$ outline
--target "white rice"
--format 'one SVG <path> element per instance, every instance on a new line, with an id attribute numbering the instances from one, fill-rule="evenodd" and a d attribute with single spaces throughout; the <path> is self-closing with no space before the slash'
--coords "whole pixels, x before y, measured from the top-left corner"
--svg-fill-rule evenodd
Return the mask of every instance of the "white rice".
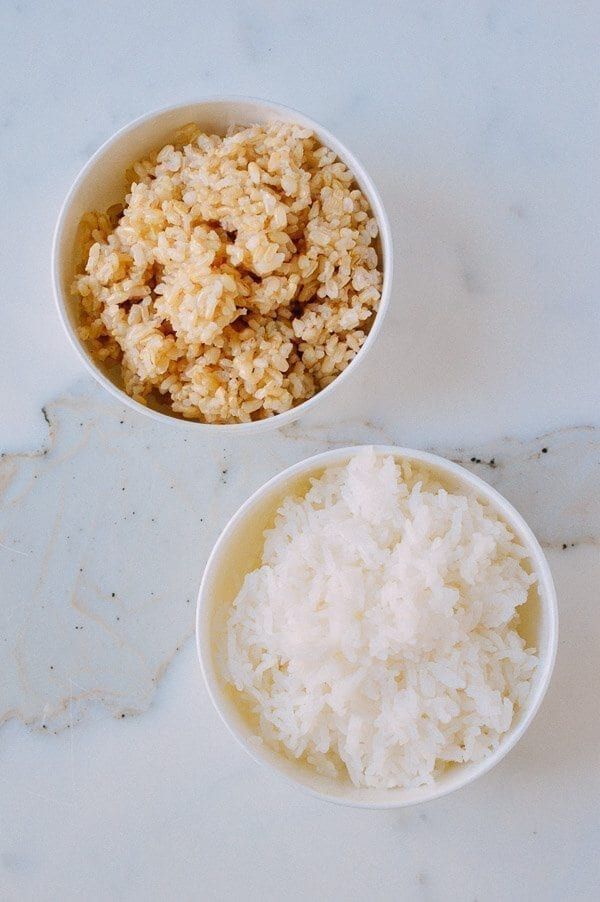
<path id="1" fill-rule="evenodd" d="M 274 528 L 266 533 L 261 567 L 247 575 L 228 619 L 227 674 L 258 721 L 261 736 L 269 744 L 326 774 L 350 777 L 354 785 L 387 788 L 431 784 L 449 762 L 477 762 L 496 748 L 527 696 L 537 659 L 517 631 L 517 608 L 525 602 L 536 577 L 529 571 L 526 551 L 492 509 L 474 497 L 446 490 L 432 473 L 369 451 L 315 479 L 305 498 L 288 497 L 278 511 Z"/>

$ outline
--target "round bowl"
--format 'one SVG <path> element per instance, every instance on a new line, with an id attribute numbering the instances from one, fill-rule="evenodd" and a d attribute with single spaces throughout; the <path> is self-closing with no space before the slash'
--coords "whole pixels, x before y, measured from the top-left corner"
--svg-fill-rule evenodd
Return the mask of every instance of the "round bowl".
<path id="1" fill-rule="evenodd" d="M 271 102 L 244 97 L 225 97 L 178 105 L 147 114 L 121 129 L 96 151 L 77 177 L 65 200 L 56 225 L 52 250 L 52 281 L 58 312 L 68 338 L 88 370 L 98 382 L 122 403 L 155 419 L 192 428 L 255 433 L 277 428 L 298 418 L 332 393 L 360 363 L 373 346 L 389 304 L 393 264 L 391 230 L 379 193 L 363 166 L 344 145 L 323 127 L 299 112 Z M 165 408 L 155 409 L 135 401 L 124 391 L 118 375 L 96 362 L 77 333 L 78 317 L 77 302 L 69 290 L 82 256 L 77 252 L 76 235 L 82 216 L 90 210 L 104 210 L 123 200 L 127 188 L 123 175 L 133 161 L 141 159 L 169 142 L 176 130 L 193 121 L 206 132 L 222 134 L 233 124 L 265 123 L 274 119 L 298 123 L 311 129 L 322 143 L 331 148 L 348 167 L 368 201 L 379 228 L 379 247 L 383 276 L 381 301 L 366 341 L 352 362 L 332 383 L 314 396 L 288 411 L 256 422 L 233 424 L 208 424 L 193 420 L 187 420 Z"/>
<path id="2" fill-rule="evenodd" d="M 391 446 L 373 446 L 376 452 L 421 463 L 440 476 L 447 485 L 472 494 L 490 505 L 511 528 L 527 550 L 538 579 L 537 589 L 521 609 L 524 626 L 521 630 L 529 645 L 535 645 L 539 659 L 527 702 L 517 713 L 509 730 L 504 735 L 497 750 L 478 763 L 452 766 L 432 786 L 386 790 L 354 787 L 350 782 L 324 776 L 270 748 L 255 734 L 236 703 L 236 691 L 222 678 L 220 662 L 228 611 L 240 588 L 245 575 L 260 563 L 264 530 L 272 525 L 275 513 L 286 494 L 306 492 L 311 477 L 320 475 L 327 467 L 346 463 L 361 448 L 344 448 L 325 452 L 298 463 L 273 478 L 251 496 L 233 516 L 221 534 L 207 562 L 198 597 L 196 628 L 197 650 L 206 685 L 214 706 L 229 730 L 255 761 L 268 767 L 296 786 L 324 800 L 358 807 L 375 808 L 398 808 L 435 799 L 461 788 L 487 772 L 503 758 L 522 736 L 535 716 L 548 687 L 556 655 L 558 631 L 558 616 L 556 595 L 549 567 L 539 543 L 519 513 L 493 487 L 460 466 L 430 453 Z"/>

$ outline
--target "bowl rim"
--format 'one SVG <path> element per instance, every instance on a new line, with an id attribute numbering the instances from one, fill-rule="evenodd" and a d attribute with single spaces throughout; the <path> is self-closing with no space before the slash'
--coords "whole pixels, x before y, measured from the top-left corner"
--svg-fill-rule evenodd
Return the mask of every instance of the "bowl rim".
<path id="1" fill-rule="evenodd" d="M 372 348 L 390 305 L 393 274 L 393 244 L 390 223 L 379 191 L 364 165 L 344 143 L 318 122 L 295 108 L 267 99 L 241 95 L 210 95 L 205 97 L 183 101 L 150 111 L 125 124 L 100 145 L 79 171 L 62 202 L 54 230 L 51 251 L 51 276 L 54 300 L 62 326 L 72 346 L 87 370 L 113 397 L 130 408 L 161 422 L 166 422 L 181 428 L 200 428 L 222 435 L 226 433 L 249 434 L 274 430 L 295 421 L 311 410 L 322 399 L 328 396 L 365 358 Z M 70 216 L 71 207 L 78 190 L 103 155 L 140 125 L 190 106 L 202 106 L 209 104 L 259 104 L 276 116 L 278 112 L 297 117 L 299 123 L 312 128 L 324 143 L 345 159 L 354 176 L 359 177 L 374 217 L 377 221 L 384 260 L 382 267 L 383 280 L 380 303 L 367 338 L 358 352 L 345 369 L 328 385 L 316 394 L 289 410 L 262 420 L 245 423 L 206 423 L 169 414 L 141 404 L 112 382 L 92 358 L 71 322 L 68 312 L 68 300 L 63 292 L 61 276 L 61 253 L 62 237 Z"/>
<path id="2" fill-rule="evenodd" d="M 537 714 L 548 688 L 556 660 L 558 641 L 558 606 L 556 592 L 549 564 L 536 537 L 522 516 L 510 502 L 488 483 L 461 465 L 433 453 L 394 445 L 362 444 L 331 449 L 306 458 L 279 472 L 252 493 L 233 514 L 219 535 L 206 562 L 197 598 L 195 631 L 197 653 L 205 685 L 214 708 L 232 736 L 255 762 L 292 786 L 321 800 L 350 807 L 370 809 L 397 809 L 433 801 L 466 786 L 495 767 L 514 747 L 524 734 Z M 377 453 L 405 458 L 429 465 L 462 481 L 492 503 L 496 511 L 511 524 L 516 524 L 534 565 L 538 578 L 540 603 L 548 618 L 548 633 L 547 642 L 539 661 L 540 673 L 516 727 L 508 731 L 497 749 L 480 762 L 457 769 L 457 778 L 449 785 L 441 784 L 425 787 L 418 798 L 383 798 L 379 800 L 358 800 L 321 791 L 296 779 L 270 763 L 228 717 L 219 700 L 219 681 L 213 669 L 209 632 L 203 629 L 204 615 L 210 613 L 208 585 L 222 548 L 258 502 L 271 492 L 300 476 L 330 465 L 340 464 L 369 448 Z"/>

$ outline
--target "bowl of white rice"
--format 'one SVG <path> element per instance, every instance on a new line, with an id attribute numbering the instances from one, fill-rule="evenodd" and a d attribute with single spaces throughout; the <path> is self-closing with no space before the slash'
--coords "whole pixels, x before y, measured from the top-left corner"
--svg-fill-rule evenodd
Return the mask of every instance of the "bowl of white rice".
<path id="1" fill-rule="evenodd" d="M 117 133 L 94 154 L 78 176 L 61 209 L 53 245 L 53 284 L 59 314 L 69 339 L 92 375 L 123 403 L 161 421 L 196 428 L 256 432 L 290 423 L 331 393 L 364 358 L 375 341 L 391 296 L 392 247 L 389 223 L 378 192 L 363 166 L 331 133 L 299 112 L 265 101 L 234 97 L 212 99 L 171 107 L 140 118 Z"/>
<path id="2" fill-rule="evenodd" d="M 431 800 L 466 785 L 498 763 L 522 736 L 539 708 L 549 683 L 557 649 L 558 621 L 556 596 L 549 567 L 539 544 L 520 514 L 488 484 L 458 465 L 428 453 L 387 446 L 335 449 L 296 464 L 256 491 L 227 524 L 208 559 L 197 601 L 197 649 L 207 687 L 215 708 L 232 734 L 256 761 L 322 799 L 360 807 L 395 808 Z"/>

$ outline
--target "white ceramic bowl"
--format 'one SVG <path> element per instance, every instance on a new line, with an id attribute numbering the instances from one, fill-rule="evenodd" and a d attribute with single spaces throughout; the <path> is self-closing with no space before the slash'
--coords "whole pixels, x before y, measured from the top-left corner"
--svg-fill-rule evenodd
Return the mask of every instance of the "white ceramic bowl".
<path id="1" fill-rule="evenodd" d="M 432 454 L 390 446 L 374 446 L 377 452 L 422 462 L 459 490 L 473 492 L 496 510 L 527 549 L 538 580 L 537 598 L 529 599 L 524 608 L 530 608 L 523 620 L 527 625 L 526 640 L 537 648 L 539 659 L 528 700 L 495 752 L 477 764 L 460 765 L 448 770 L 433 786 L 414 789 L 377 790 L 354 787 L 350 782 L 325 777 L 284 757 L 261 742 L 244 719 L 237 706 L 235 689 L 226 685 L 220 673 L 219 657 L 223 644 L 227 614 L 246 574 L 259 564 L 263 530 L 272 524 L 274 513 L 285 496 L 308 488 L 310 477 L 322 473 L 326 467 L 347 462 L 360 449 L 346 448 L 326 452 L 300 462 L 274 477 L 248 499 L 226 525 L 207 562 L 198 597 L 196 631 L 198 654 L 208 690 L 215 707 L 232 734 L 256 761 L 269 767 L 297 786 L 325 800 L 359 807 L 378 808 L 398 808 L 438 798 L 464 786 L 488 771 L 504 757 L 524 733 L 539 708 L 549 683 L 556 655 L 558 631 L 558 616 L 556 595 L 549 567 L 539 543 L 519 513 L 492 487 L 460 466 Z"/>
<path id="2" fill-rule="evenodd" d="M 262 432 L 291 422 L 312 408 L 336 389 L 359 364 L 372 347 L 379 331 L 390 299 L 393 264 L 391 232 L 387 216 L 376 188 L 362 165 L 347 148 L 322 126 L 296 111 L 277 104 L 250 98 L 229 97 L 210 99 L 167 108 L 141 117 L 119 131 L 94 154 L 79 174 L 65 200 L 55 230 L 52 253 L 52 275 L 55 299 L 60 317 L 68 337 L 88 370 L 119 401 L 153 418 L 191 428 L 218 431 L 234 430 L 238 433 Z M 105 369 L 92 358 L 85 344 L 77 335 L 77 304 L 70 291 L 77 265 L 76 234 L 82 215 L 91 210 L 103 210 L 123 200 L 126 190 L 123 174 L 131 164 L 168 143 L 177 129 L 193 121 L 210 133 L 224 134 L 231 124 L 265 123 L 274 119 L 296 122 L 311 128 L 322 143 L 333 149 L 341 160 L 345 162 L 368 201 L 379 226 L 379 242 L 383 271 L 383 286 L 379 309 L 364 345 L 347 369 L 321 392 L 289 411 L 257 422 L 225 425 L 207 424 L 184 419 L 165 408 L 155 409 L 143 405 L 130 398 L 123 389 L 117 368 Z"/>

